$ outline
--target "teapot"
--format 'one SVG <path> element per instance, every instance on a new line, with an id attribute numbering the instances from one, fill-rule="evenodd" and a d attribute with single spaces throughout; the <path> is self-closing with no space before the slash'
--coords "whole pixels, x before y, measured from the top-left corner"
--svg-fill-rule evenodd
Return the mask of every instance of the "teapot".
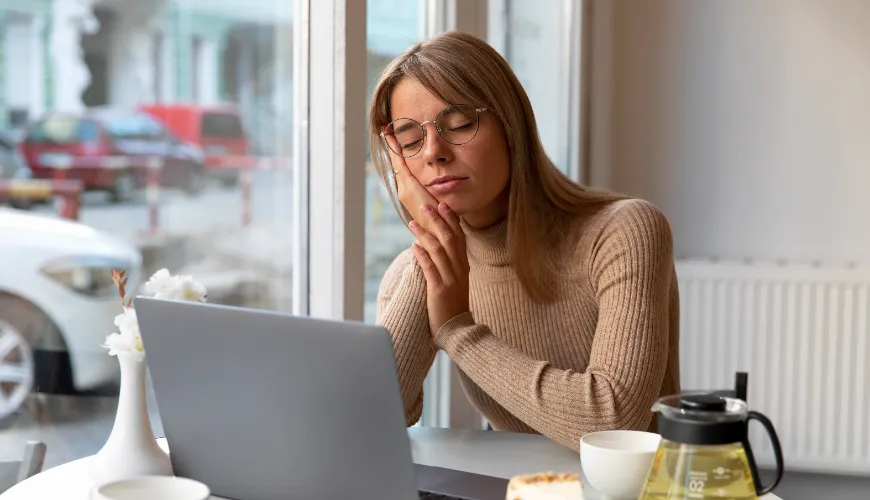
<path id="1" fill-rule="evenodd" d="M 773 424 L 764 414 L 749 410 L 745 400 L 721 392 L 679 394 L 660 398 L 651 409 L 657 415 L 658 431 L 662 437 L 639 500 L 714 499 L 753 500 L 774 490 L 781 480 L 784 473 L 782 451 Z M 776 476 L 768 486 L 762 486 L 748 437 L 748 423 L 757 420 L 765 429 L 771 441 L 776 463 Z M 737 394 L 745 393 L 745 385 L 742 390 L 738 382 Z"/>

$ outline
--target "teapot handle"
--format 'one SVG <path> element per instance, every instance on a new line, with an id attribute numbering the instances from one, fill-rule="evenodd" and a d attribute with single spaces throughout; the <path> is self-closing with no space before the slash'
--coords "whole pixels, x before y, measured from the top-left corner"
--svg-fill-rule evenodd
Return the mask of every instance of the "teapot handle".
<path id="1" fill-rule="evenodd" d="M 759 497 L 773 491 L 779 485 L 784 473 L 783 456 L 779 440 L 772 423 L 768 418 L 759 412 L 749 411 L 746 422 L 747 428 L 746 438 L 742 444 L 746 452 L 748 463 L 756 490 L 756 493 Z M 759 421 L 764 427 L 771 441 L 775 457 L 776 467 L 776 476 L 772 484 L 762 487 L 753 453 L 748 438 L 748 429 L 749 421 L 754 420 Z"/>

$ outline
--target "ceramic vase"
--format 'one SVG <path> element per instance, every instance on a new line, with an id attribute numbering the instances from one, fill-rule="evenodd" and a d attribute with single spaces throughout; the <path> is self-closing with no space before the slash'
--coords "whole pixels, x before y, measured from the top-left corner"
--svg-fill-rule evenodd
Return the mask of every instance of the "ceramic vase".
<path id="1" fill-rule="evenodd" d="M 102 449 L 91 459 L 90 466 L 91 477 L 96 484 L 145 475 L 174 475 L 169 457 L 157 444 L 152 429 L 146 402 L 146 362 L 144 358 L 138 359 L 133 354 L 121 352 L 117 356 L 120 366 L 121 380 L 117 411 L 111 434 Z"/>

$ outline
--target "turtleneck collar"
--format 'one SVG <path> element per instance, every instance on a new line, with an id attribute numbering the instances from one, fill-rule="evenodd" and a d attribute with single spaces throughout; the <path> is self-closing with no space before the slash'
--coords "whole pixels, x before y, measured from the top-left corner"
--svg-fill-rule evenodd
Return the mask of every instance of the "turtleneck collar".
<path id="1" fill-rule="evenodd" d="M 510 266 L 510 257 L 507 244 L 507 217 L 497 223 L 482 229 L 473 228 L 464 222 L 461 223 L 466 236 L 466 243 L 469 260 L 485 266 Z"/>

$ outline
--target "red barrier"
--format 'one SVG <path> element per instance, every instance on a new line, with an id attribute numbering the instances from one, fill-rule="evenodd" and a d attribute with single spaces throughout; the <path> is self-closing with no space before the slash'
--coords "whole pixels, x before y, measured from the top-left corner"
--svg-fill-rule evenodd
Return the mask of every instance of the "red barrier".
<path id="1" fill-rule="evenodd" d="M 239 180 L 242 198 L 242 226 L 245 227 L 249 226 L 251 221 L 251 193 L 252 175 L 250 169 L 245 169 L 240 172 Z"/>
<path id="2" fill-rule="evenodd" d="M 161 157 L 149 157 L 148 164 L 148 170 L 146 190 L 146 195 L 148 204 L 149 224 L 149 230 L 152 234 L 158 232 L 159 220 L 159 214 L 160 182 L 161 174 L 164 164 L 164 159 Z"/>
<path id="3" fill-rule="evenodd" d="M 61 217 L 73 220 L 78 220 L 81 193 L 83 192 L 83 183 L 78 180 L 17 180 L 6 182 L 0 182 L 0 198 L 11 199 L 44 200 L 54 196 L 59 198 L 58 210 Z"/>

